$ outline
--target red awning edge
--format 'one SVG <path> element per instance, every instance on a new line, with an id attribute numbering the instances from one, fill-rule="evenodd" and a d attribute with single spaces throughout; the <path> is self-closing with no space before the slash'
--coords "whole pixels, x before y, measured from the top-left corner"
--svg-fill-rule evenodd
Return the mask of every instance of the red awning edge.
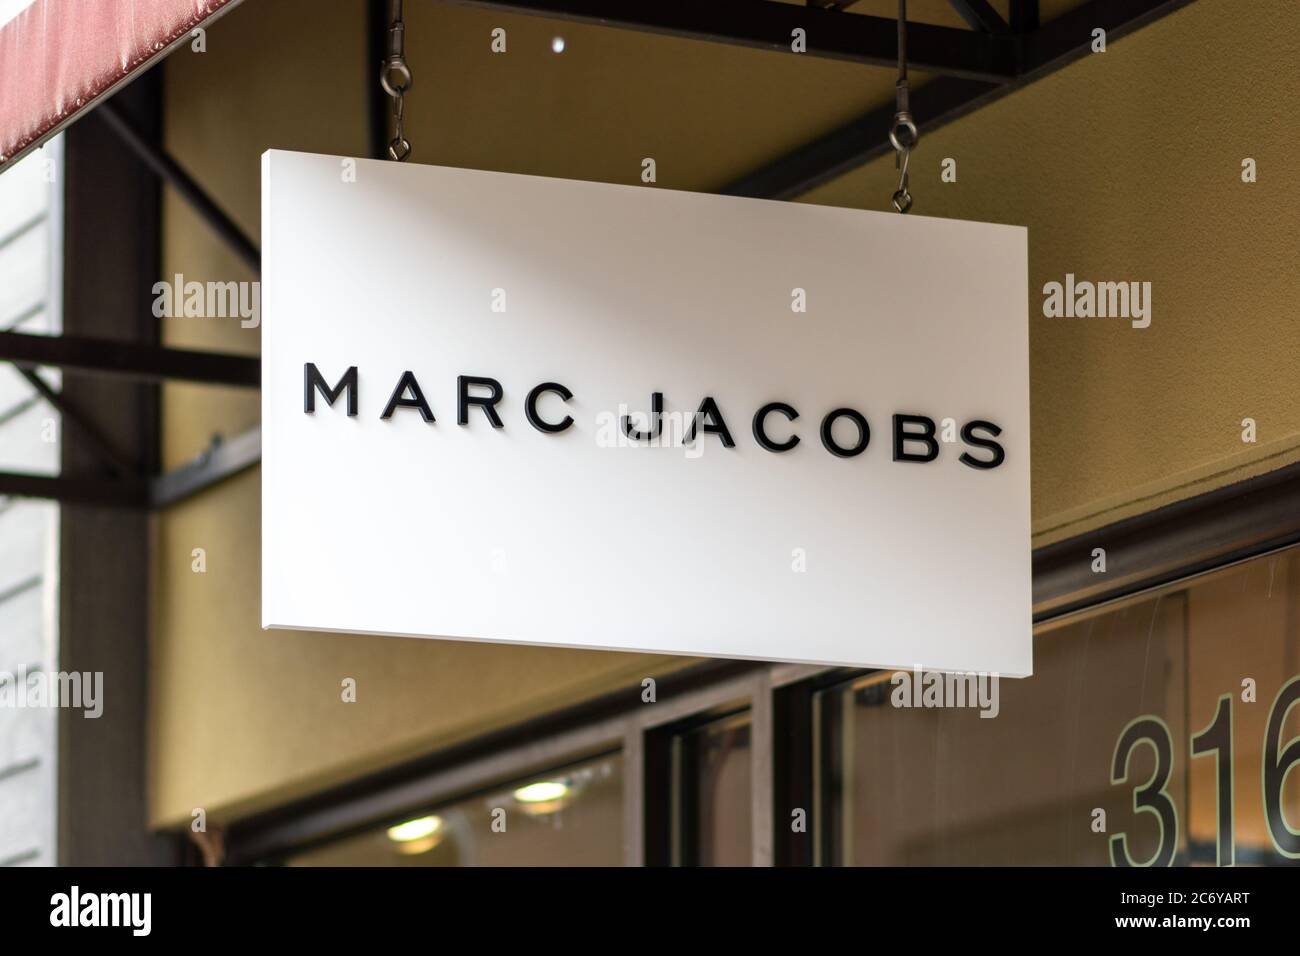
<path id="1" fill-rule="evenodd" d="M 0 29 L 0 171 L 73 121 L 96 101 L 130 81 L 135 73 L 162 59 L 174 46 L 187 41 L 192 30 L 207 23 L 238 4 L 241 0 L 36 0 Z"/>

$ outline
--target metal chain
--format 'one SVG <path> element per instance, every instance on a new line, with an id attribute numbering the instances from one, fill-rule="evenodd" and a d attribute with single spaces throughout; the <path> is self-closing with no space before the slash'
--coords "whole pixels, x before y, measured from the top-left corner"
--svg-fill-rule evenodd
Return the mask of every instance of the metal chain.
<path id="1" fill-rule="evenodd" d="M 402 0 L 389 0 L 389 17 L 388 54 L 381 68 L 380 83 L 384 90 L 394 100 L 394 138 L 389 142 L 388 152 L 392 159 L 401 162 L 409 156 L 412 150 L 411 144 L 404 134 L 404 95 L 412 86 L 412 76 L 404 55 L 404 25 L 402 21 Z"/>
<path id="2" fill-rule="evenodd" d="M 913 202 L 909 189 L 908 169 L 911 149 L 915 147 L 919 137 L 918 131 L 910 112 L 906 52 L 906 0 L 899 0 L 898 29 L 898 53 L 899 75 L 896 85 L 896 111 L 889 138 L 896 154 L 896 167 L 901 169 L 899 185 L 892 198 L 893 207 L 900 214 L 908 212 Z"/>

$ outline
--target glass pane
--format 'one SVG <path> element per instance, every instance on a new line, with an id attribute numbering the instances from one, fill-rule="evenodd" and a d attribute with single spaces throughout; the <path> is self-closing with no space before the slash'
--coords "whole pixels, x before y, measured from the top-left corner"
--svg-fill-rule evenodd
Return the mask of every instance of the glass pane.
<path id="1" fill-rule="evenodd" d="M 58 668 L 58 505 L 51 502 L 0 496 L 0 699 L 9 705 L 0 705 L 0 865 L 52 865 L 57 861 L 56 838 L 58 708 L 45 706 L 41 689 Z M 61 141 L 57 137 L 0 175 L 0 331 L 57 335 L 60 327 L 61 253 Z M 59 473 L 61 416 L 12 365 L 0 362 L 0 470 L 53 476 Z M 41 368 L 37 373 L 56 391 L 62 383 L 57 369 Z M 0 23 L 22 5 L 0 2 Z"/>
<path id="2" fill-rule="evenodd" d="M 283 862 L 293 866 L 553 866 L 622 865 L 623 859 L 622 796 L 622 757 L 613 754 L 549 773 L 530 776 L 470 798 L 413 813 L 402 819 L 291 856 Z"/>
<path id="3" fill-rule="evenodd" d="M 751 725 L 750 715 L 748 711 L 717 720 L 683 733 L 676 739 L 674 760 L 678 806 L 675 823 L 676 864 L 709 866 L 748 866 L 752 864 Z"/>
<path id="4" fill-rule="evenodd" d="M 1242 864 L 1283 864 L 1300 855 L 1300 769 L 1288 775 L 1282 754 L 1300 759 L 1300 746 L 1286 749 L 1300 730 L 1300 553 L 1293 548 L 1041 627 L 1035 639 L 1034 677 L 999 682 L 996 718 L 983 718 L 979 707 L 898 706 L 892 674 L 882 673 L 824 691 L 817 698 L 821 810 L 815 821 L 821 861 L 839 864 L 1016 864 L 1213 863 L 1221 855 Z"/>

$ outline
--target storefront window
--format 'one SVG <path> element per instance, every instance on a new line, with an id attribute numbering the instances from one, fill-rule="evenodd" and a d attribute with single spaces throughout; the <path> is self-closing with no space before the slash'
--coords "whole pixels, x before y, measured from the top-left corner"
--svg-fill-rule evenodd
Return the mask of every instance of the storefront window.
<path id="1" fill-rule="evenodd" d="M 33 680 L 58 669 L 58 558 L 59 506 L 54 502 L 0 495 L 0 700 L 28 694 Z M 63 143 L 58 137 L 7 170 L 0 180 L 0 331 L 52 335 L 61 330 L 62 235 L 60 163 Z M 57 711 L 47 706 L 0 706 L 0 865 L 53 865 L 56 861 Z M 60 472 L 61 413 L 40 396 L 25 375 L 7 365 L 0 373 L 0 471 L 52 476 Z M 62 385 L 60 371 L 42 368 L 37 373 L 55 391 Z M 0 5 L 0 23 L 16 9 Z"/>
<path id="2" fill-rule="evenodd" d="M 744 710 L 684 731 L 675 737 L 673 760 L 677 807 L 674 816 L 674 863 L 678 865 L 722 866 L 749 866 L 752 860 L 751 712 Z"/>
<path id="3" fill-rule="evenodd" d="M 1300 856 L 1300 552 L 1292 548 L 1045 625 L 1035 637 L 1034 677 L 999 681 L 996 716 L 981 717 L 992 708 L 896 706 L 891 673 L 877 673 L 823 690 L 815 698 L 819 806 L 815 821 L 819 862 L 846 865 L 1001 865 L 1288 864 Z"/>
<path id="4" fill-rule="evenodd" d="M 622 757 L 612 753 L 593 760 L 516 780 L 458 801 L 414 811 L 403 817 L 321 846 L 293 854 L 283 862 L 292 866 L 555 866 L 620 865 L 623 860 L 622 806 Z"/>

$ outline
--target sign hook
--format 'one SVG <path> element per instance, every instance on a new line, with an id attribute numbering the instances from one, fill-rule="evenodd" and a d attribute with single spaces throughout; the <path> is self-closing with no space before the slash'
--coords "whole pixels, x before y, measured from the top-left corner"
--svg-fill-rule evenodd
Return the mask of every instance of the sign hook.
<path id="1" fill-rule="evenodd" d="M 913 200 L 909 190 L 908 168 L 911 151 L 919 140 L 919 133 L 910 111 L 906 53 L 906 0 L 899 0 L 898 29 L 898 54 L 899 74 L 896 86 L 896 111 L 893 124 L 889 133 L 889 140 L 895 151 L 896 167 L 901 170 L 898 188 L 892 198 L 892 204 L 897 213 L 904 214 L 911 208 Z"/>
<path id="2" fill-rule="evenodd" d="M 412 85 L 412 75 L 404 55 L 404 25 L 402 21 L 402 0 L 389 0 L 390 27 L 388 35 L 388 54 L 381 67 L 380 82 L 384 92 L 394 100 L 394 136 L 388 147 L 389 156 L 396 161 L 404 161 L 412 151 L 411 142 L 404 136 L 404 95 Z"/>

